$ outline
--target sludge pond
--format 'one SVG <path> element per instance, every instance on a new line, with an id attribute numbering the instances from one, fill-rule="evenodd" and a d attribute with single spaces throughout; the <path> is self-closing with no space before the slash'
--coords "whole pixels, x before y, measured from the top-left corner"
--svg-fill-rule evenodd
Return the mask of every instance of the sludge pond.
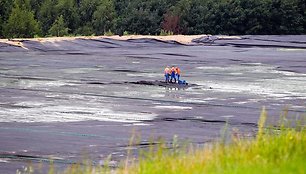
<path id="1" fill-rule="evenodd" d="M 165 42 L 152 39 L 141 39 L 122 41 L 103 38 L 99 39 L 85 39 L 65 40 L 58 42 L 39 42 L 28 40 L 22 42 L 26 49 L 0 43 L 0 173 L 14 173 L 30 161 L 34 163 L 42 162 L 48 164 L 52 158 L 56 166 L 62 167 L 81 160 L 85 153 L 96 163 L 101 163 L 108 155 L 112 153 L 112 164 L 116 165 L 120 160 L 125 159 L 129 141 L 134 129 L 140 134 L 143 140 L 134 146 L 135 150 L 147 147 L 150 137 L 162 137 L 169 143 L 175 134 L 181 139 L 200 144 L 210 141 L 220 136 L 220 131 L 228 121 L 229 128 L 236 128 L 247 136 L 253 136 L 257 129 L 257 122 L 263 105 L 268 109 L 268 124 L 276 124 L 283 109 L 288 107 L 290 119 L 305 117 L 306 91 L 306 36 L 244 36 L 243 39 L 217 40 L 210 45 L 195 43 L 187 46 L 173 41 Z M 183 89 L 142 84 L 134 82 L 164 80 L 163 71 L 166 65 L 178 65 L 182 72 L 181 78 L 194 85 Z"/>

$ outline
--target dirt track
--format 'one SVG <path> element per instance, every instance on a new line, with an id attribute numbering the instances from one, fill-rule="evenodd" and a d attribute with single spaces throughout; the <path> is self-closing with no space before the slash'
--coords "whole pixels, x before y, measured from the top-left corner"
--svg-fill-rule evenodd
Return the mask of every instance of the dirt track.
<path id="1" fill-rule="evenodd" d="M 242 37 L 216 41 L 209 44 L 194 43 L 187 45 L 171 41 L 148 39 L 115 40 L 104 38 L 67 40 L 47 42 L 28 40 L 22 41 L 23 47 L 0 43 L 0 173 L 14 173 L 30 160 L 34 162 L 42 161 L 47 164 L 50 157 L 54 158 L 56 166 L 63 167 L 84 157 L 84 153 L 92 158 L 94 162 L 100 163 L 111 153 L 114 164 L 125 157 L 129 139 L 134 129 L 142 135 L 142 141 L 134 147 L 141 148 L 146 147 L 150 137 L 164 137 L 169 143 L 174 135 L 178 135 L 179 138 L 201 144 L 218 137 L 227 120 L 231 129 L 235 127 L 245 134 L 254 135 L 261 107 L 266 105 L 269 115 L 269 123 L 275 124 L 283 107 L 289 106 L 289 114 L 292 118 L 305 117 L 306 81 L 306 36 L 244 36 Z M 142 80 L 150 81 L 163 80 L 163 70 L 166 65 L 179 65 L 182 70 L 182 78 L 195 85 L 185 89 L 168 88 L 160 86 L 138 84 L 134 82 Z"/>

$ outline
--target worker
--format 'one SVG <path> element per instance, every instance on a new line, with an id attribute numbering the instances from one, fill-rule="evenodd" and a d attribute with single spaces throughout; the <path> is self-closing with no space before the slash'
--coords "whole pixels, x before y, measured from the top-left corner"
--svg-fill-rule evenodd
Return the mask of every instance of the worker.
<path id="1" fill-rule="evenodd" d="M 173 83 L 173 79 L 174 79 L 174 83 L 176 83 L 176 70 L 174 66 L 173 65 L 170 71 L 171 75 L 170 82 Z"/>
<path id="2" fill-rule="evenodd" d="M 179 67 L 175 67 L 176 71 L 176 75 L 178 83 L 180 80 L 180 75 L 181 71 Z"/>
<path id="3" fill-rule="evenodd" d="M 169 82 L 170 72 L 170 68 L 171 67 L 167 66 L 164 71 L 165 78 L 165 82 L 168 83 Z"/>

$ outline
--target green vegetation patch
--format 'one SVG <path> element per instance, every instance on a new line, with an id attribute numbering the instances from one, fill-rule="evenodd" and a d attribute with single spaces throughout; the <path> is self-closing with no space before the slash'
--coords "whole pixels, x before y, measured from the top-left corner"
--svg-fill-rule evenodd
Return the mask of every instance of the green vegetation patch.
<path id="1" fill-rule="evenodd" d="M 271 133 L 263 135 L 262 138 L 253 140 L 242 140 L 236 137 L 233 137 L 233 142 L 229 145 L 224 145 L 219 143 L 208 145 L 203 149 L 191 149 L 185 153 L 174 154 L 169 152 L 157 153 L 152 153 L 145 158 L 140 158 L 139 164 L 126 169 L 121 170 L 121 173 L 146 173 L 150 174 L 165 173 L 171 174 L 186 173 L 239 173 L 243 174 L 246 173 L 296 173 L 305 173 L 306 167 L 304 164 L 306 159 L 306 135 L 305 130 L 301 131 L 291 130 L 283 130 L 277 133 Z"/>
<path id="2" fill-rule="evenodd" d="M 36 35 L 44 37 L 48 36 L 77 35 L 103 35 L 110 31 L 115 34 L 124 35 L 125 32 L 146 35 L 161 35 L 184 34 L 190 35 L 199 34 L 227 34 L 231 35 L 268 34 L 306 34 L 306 5 L 305 0 L 231 0 L 229 1 L 221 0 L 115 0 L 0 0 L 0 38 L 34 37 Z"/>
<path id="3" fill-rule="evenodd" d="M 200 173 L 232 173 L 239 174 L 252 173 L 256 174 L 261 173 L 268 173 L 301 174 L 306 172 L 306 167 L 305 163 L 306 159 L 306 131 L 304 126 L 297 126 L 294 128 L 288 128 L 283 124 L 278 128 L 265 129 L 264 126 L 267 115 L 264 109 L 263 110 L 258 125 L 258 133 L 255 139 L 245 139 L 236 134 L 232 134 L 232 141 L 228 144 L 222 143 L 222 141 L 209 144 L 207 144 L 202 148 L 197 148 L 189 147 L 185 150 L 176 151 L 175 148 L 171 150 L 166 150 L 160 147 L 156 150 L 152 150 L 140 158 L 138 163 L 127 168 L 121 169 L 119 173 L 165 174 L 164 173 L 170 174 L 189 173 L 197 174 Z"/>

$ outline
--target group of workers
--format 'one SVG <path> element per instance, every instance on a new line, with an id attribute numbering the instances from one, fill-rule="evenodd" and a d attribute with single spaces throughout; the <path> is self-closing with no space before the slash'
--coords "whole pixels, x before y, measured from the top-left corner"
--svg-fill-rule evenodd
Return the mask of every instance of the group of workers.
<path id="1" fill-rule="evenodd" d="M 180 76 L 181 72 L 180 68 L 172 66 L 171 68 L 168 66 L 167 66 L 164 71 L 165 77 L 165 82 L 168 83 L 175 83 L 178 82 L 179 84 L 180 80 Z M 174 79 L 174 82 L 173 81 Z"/>

